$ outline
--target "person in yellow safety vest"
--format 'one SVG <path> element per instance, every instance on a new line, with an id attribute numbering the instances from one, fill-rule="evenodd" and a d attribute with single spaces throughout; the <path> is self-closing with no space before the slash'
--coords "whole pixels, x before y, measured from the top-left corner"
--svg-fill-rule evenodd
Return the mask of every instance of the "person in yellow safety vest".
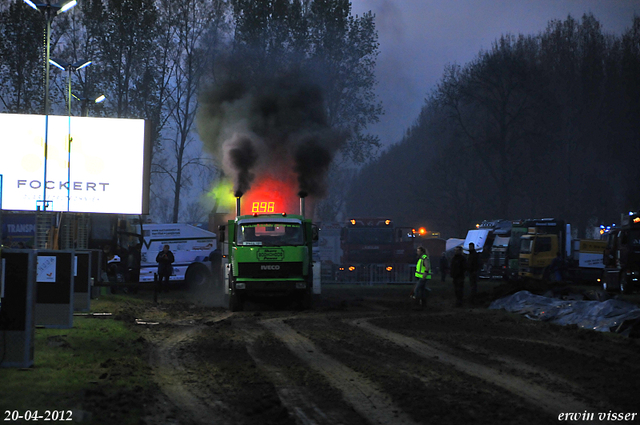
<path id="1" fill-rule="evenodd" d="M 426 298 L 431 289 L 426 286 L 427 280 L 431 280 L 431 268 L 429 256 L 427 250 L 421 246 L 417 248 L 418 261 L 417 262 L 415 276 L 418 280 L 418 281 L 414 289 L 414 296 L 417 309 L 423 310 L 426 303 Z"/>

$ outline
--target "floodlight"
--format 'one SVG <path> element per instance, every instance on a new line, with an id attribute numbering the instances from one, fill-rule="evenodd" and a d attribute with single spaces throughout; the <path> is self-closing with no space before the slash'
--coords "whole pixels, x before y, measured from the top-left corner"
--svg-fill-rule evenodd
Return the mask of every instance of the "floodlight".
<path id="1" fill-rule="evenodd" d="M 81 69 L 91 64 L 93 62 L 90 60 L 88 61 L 84 61 L 82 64 L 82 61 L 72 65 L 73 67 L 76 71 Z"/>
<path id="2" fill-rule="evenodd" d="M 36 10 L 38 10 L 38 7 L 33 1 L 29 0 L 24 0 L 25 2 L 26 3 L 31 7 Z"/>
<path id="3" fill-rule="evenodd" d="M 68 65 L 66 62 L 55 59 L 49 59 L 49 63 L 66 72 Z"/>
<path id="4" fill-rule="evenodd" d="M 58 12 L 59 13 L 65 12 L 73 7 L 77 5 L 77 0 L 72 0 L 63 5 L 62 6 Z"/>

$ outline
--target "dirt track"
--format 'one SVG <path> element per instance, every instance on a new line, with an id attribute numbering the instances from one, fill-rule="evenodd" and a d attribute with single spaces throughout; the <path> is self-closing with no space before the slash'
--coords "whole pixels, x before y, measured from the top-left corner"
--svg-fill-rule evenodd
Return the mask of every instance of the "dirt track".
<path id="1" fill-rule="evenodd" d="M 538 424 L 557 423 L 561 413 L 595 413 L 595 420 L 571 423 L 608 423 L 597 419 L 597 413 L 639 413 L 640 345 L 637 340 L 609 334 L 536 322 L 500 311 L 487 310 L 485 306 L 453 309 L 448 286 L 435 291 L 426 311 L 411 311 L 407 287 L 367 288 L 324 290 L 322 303 L 312 311 L 301 312 L 249 304 L 248 311 L 232 314 L 221 308 L 209 308 L 189 303 L 165 304 L 136 312 L 140 317 L 160 324 L 139 325 L 150 344 L 150 365 L 160 390 L 145 421 L 150 424 L 403 424 L 429 423 L 448 424 Z M 637 416 L 629 423 L 640 423 Z"/>

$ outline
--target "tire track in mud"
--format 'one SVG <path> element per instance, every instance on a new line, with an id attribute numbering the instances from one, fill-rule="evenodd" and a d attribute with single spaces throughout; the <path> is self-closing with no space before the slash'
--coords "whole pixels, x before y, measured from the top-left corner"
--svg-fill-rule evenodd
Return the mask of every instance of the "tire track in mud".
<path id="1" fill-rule="evenodd" d="M 344 399 L 361 415 L 373 424 L 417 424 L 413 420 L 391 401 L 389 397 L 366 378 L 324 353 L 309 339 L 301 335 L 284 323 L 282 319 L 272 319 L 259 322 L 268 329 L 290 349 L 299 358 L 325 377 L 333 387 L 341 391 Z"/>
<path id="2" fill-rule="evenodd" d="M 460 347 L 472 353 L 480 354 L 499 362 L 506 368 L 519 372 L 526 375 L 533 375 L 537 377 L 537 380 L 549 383 L 550 384 L 559 385 L 570 390 L 575 393 L 580 393 L 585 391 L 576 384 L 564 378 L 547 371 L 529 365 L 514 358 L 496 353 L 476 345 L 466 344 L 461 344 Z M 435 348 L 439 348 L 440 344 L 430 342 Z"/>
<path id="3" fill-rule="evenodd" d="M 179 328 L 165 339 L 153 342 L 157 345 L 151 354 L 150 363 L 154 371 L 154 379 L 164 394 L 169 400 L 180 412 L 180 416 L 187 414 L 187 418 L 182 417 L 178 420 L 163 423 L 170 423 L 181 424 L 185 422 L 199 424 L 214 424 L 227 425 L 233 423 L 230 419 L 231 415 L 227 406 L 220 400 L 209 399 L 204 401 L 191 391 L 193 379 L 192 374 L 184 365 L 179 352 L 181 346 L 192 340 L 207 327 L 201 326 L 188 326 L 190 327 Z M 232 314 L 225 314 L 210 322 L 217 322 L 227 319 Z"/>
<path id="4" fill-rule="evenodd" d="M 312 425 L 316 424 L 323 425 L 340 425 L 344 423 L 339 414 L 329 411 L 324 411 L 318 407 L 318 405 L 311 400 L 315 397 L 308 389 L 293 383 L 290 379 L 286 377 L 283 371 L 278 367 L 268 363 L 263 359 L 256 347 L 256 341 L 261 332 L 255 329 L 242 328 L 241 331 L 247 345 L 247 351 L 258 367 L 264 371 L 275 386 L 277 394 L 282 403 L 295 418 L 297 423 L 301 425 Z"/>
<path id="5" fill-rule="evenodd" d="M 345 322 L 369 332 L 376 336 L 390 341 L 426 359 L 432 360 L 449 365 L 464 373 L 491 383 L 521 397 L 528 402 L 533 402 L 543 410 L 553 415 L 557 415 L 562 412 L 575 412 L 594 411 L 588 406 L 576 399 L 567 395 L 549 390 L 526 380 L 504 373 L 499 370 L 457 357 L 433 345 L 371 324 L 365 319 L 352 319 Z"/>

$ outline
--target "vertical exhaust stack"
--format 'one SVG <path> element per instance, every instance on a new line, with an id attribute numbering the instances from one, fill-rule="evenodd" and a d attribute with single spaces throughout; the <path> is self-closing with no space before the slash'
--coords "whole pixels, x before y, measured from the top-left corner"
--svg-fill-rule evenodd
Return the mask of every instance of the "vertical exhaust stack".
<path id="1" fill-rule="evenodd" d="M 240 191 L 236 191 L 235 195 L 236 199 L 236 216 L 240 216 L 241 214 L 241 202 L 240 198 L 242 197 L 243 193 Z"/>
<path id="2" fill-rule="evenodd" d="M 307 195 L 307 193 L 303 191 L 301 191 L 299 192 L 300 202 L 300 214 L 304 219 L 305 217 L 305 198 Z"/>

